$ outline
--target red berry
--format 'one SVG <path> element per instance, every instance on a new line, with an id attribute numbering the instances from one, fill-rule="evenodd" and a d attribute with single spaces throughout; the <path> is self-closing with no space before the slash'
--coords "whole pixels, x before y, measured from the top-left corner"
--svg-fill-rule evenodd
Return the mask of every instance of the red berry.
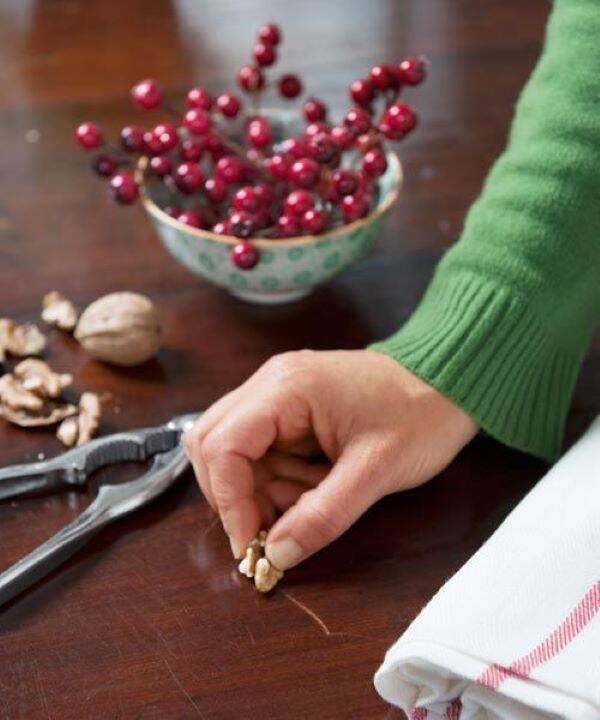
<path id="1" fill-rule="evenodd" d="M 243 163 L 237 156 L 229 155 L 219 159 L 215 165 L 215 172 L 217 176 L 225 182 L 229 184 L 241 182 L 244 178 L 245 170 Z"/>
<path id="2" fill-rule="evenodd" d="M 237 96 L 230 92 L 226 92 L 218 96 L 216 102 L 217 107 L 223 116 L 230 118 L 236 117 L 241 109 L 241 103 Z"/>
<path id="3" fill-rule="evenodd" d="M 179 137 L 176 129 L 173 125 L 166 123 L 162 123 L 155 127 L 152 132 L 155 137 L 161 145 L 161 152 L 166 153 L 176 147 L 179 142 Z"/>
<path id="4" fill-rule="evenodd" d="M 227 222 L 229 233 L 237 237 L 244 238 L 251 237 L 255 230 L 255 224 L 251 214 L 245 211 L 237 210 L 231 214 Z"/>
<path id="5" fill-rule="evenodd" d="M 164 177 L 170 173 L 172 169 L 172 164 L 169 158 L 163 155 L 159 155 L 151 158 L 150 163 L 150 168 L 155 175 L 159 177 Z"/>
<path id="6" fill-rule="evenodd" d="M 301 81 L 297 75 L 293 74 L 286 74 L 281 77 L 278 82 L 278 88 L 280 95 L 288 99 L 292 99 L 300 95 L 303 89 Z"/>
<path id="7" fill-rule="evenodd" d="M 187 95 L 187 103 L 189 107 L 198 108 L 208 111 L 212 108 L 213 103 L 213 99 L 209 92 L 204 87 L 195 87 L 190 90 Z"/>
<path id="8" fill-rule="evenodd" d="M 417 123 L 417 115 L 413 108 L 408 104 L 399 102 L 391 105 L 385 113 L 379 125 L 380 129 L 387 138 L 394 139 L 400 139 L 413 130 Z"/>
<path id="9" fill-rule="evenodd" d="M 202 157 L 204 150 L 203 146 L 196 140 L 188 138 L 188 139 L 183 140 L 180 151 L 182 159 L 186 161 L 197 162 Z"/>
<path id="10" fill-rule="evenodd" d="M 228 191 L 228 187 L 226 183 L 219 178 L 208 178 L 204 184 L 204 192 L 208 199 L 213 203 L 220 203 L 227 197 Z"/>
<path id="11" fill-rule="evenodd" d="M 264 164 L 267 171 L 276 179 L 287 180 L 289 171 L 290 164 L 286 157 L 280 154 L 276 154 L 266 159 Z"/>
<path id="12" fill-rule="evenodd" d="M 228 230 L 227 223 L 222 221 L 218 221 L 212 228 L 212 232 L 219 235 L 228 235 Z"/>
<path id="13" fill-rule="evenodd" d="M 120 139 L 121 145 L 126 151 L 133 152 L 142 152 L 144 149 L 144 132 L 140 127 L 131 125 L 123 127 L 120 133 Z"/>
<path id="14" fill-rule="evenodd" d="M 348 111 L 344 119 L 344 123 L 348 129 L 356 135 L 359 135 L 367 132 L 371 126 L 371 118 L 368 112 L 364 108 L 357 106 Z"/>
<path id="15" fill-rule="evenodd" d="M 354 135 L 344 126 L 334 126 L 330 132 L 330 136 L 340 150 L 343 151 L 351 147 L 354 141 Z"/>
<path id="16" fill-rule="evenodd" d="M 303 105 L 303 112 L 306 119 L 309 123 L 327 119 L 326 118 L 327 114 L 327 109 L 324 103 L 320 100 L 316 98 L 308 98 Z"/>
<path id="17" fill-rule="evenodd" d="M 179 206 L 173 205 L 171 205 L 164 208 L 164 212 L 171 217 L 176 219 L 180 216 L 183 211 L 182 210 Z"/>
<path id="18" fill-rule="evenodd" d="M 185 114 L 183 120 L 184 124 L 190 132 L 196 135 L 204 135 L 209 131 L 212 125 L 212 121 L 209 114 L 205 111 L 199 108 L 190 108 Z"/>
<path id="19" fill-rule="evenodd" d="M 199 189 L 203 181 L 203 173 L 200 167 L 197 163 L 190 162 L 186 162 L 179 165 L 176 169 L 174 175 L 174 179 L 177 186 L 180 191 L 186 194 L 190 194 Z"/>
<path id="20" fill-rule="evenodd" d="M 261 66 L 266 67 L 272 65 L 275 61 L 277 57 L 276 51 L 274 45 L 267 43 L 261 43 L 256 44 L 253 50 L 253 56 L 256 62 Z"/>
<path id="21" fill-rule="evenodd" d="M 311 123 L 307 126 L 304 134 L 307 139 L 324 132 L 329 132 L 329 127 L 326 122 L 320 121 L 315 122 Z"/>
<path id="22" fill-rule="evenodd" d="M 369 78 L 362 78 L 353 81 L 349 88 L 349 93 L 352 100 L 360 105 L 369 105 L 375 97 L 375 89 L 373 81 Z"/>
<path id="23" fill-rule="evenodd" d="M 267 119 L 263 118 L 254 118 L 249 123 L 246 132 L 246 137 L 249 143 L 255 147 L 260 149 L 264 148 L 272 142 L 273 136 L 271 125 Z"/>
<path id="24" fill-rule="evenodd" d="M 288 138 L 281 143 L 280 149 L 283 154 L 289 156 L 294 159 L 300 159 L 306 156 L 307 148 L 305 140 L 300 138 Z"/>
<path id="25" fill-rule="evenodd" d="M 314 199 L 311 193 L 306 190 L 295 190 L 288 195 L 285 200 L 283 206 L 284 214 L 299 217 L 303 215 L 308 210 L 312 209 L 314 206 Z"/>
<path id="26" fill-rule="evenodd" d="M 263 183 L 259 183 L 253 186 L 254 193 L 260 204 L 263 208 L 268 209 L 270 208 L 275 199 L 275 194 L 273 190 L 267 185 Z"/>
<path id="27" fill-rule="evenodd" d="M 343 197 L 349 195 L 353 195 L 357 190 L 359 186 L 359 176 L 355 171 L 348 169 L 338 169 L 333 172 L 331 176 L 332 187 L 338 197 Z"/>
<path id="28" fill-rule="evenodd" d="M 206 226 L 205 218 L 203 216 L 199 211 L 191 210 L 186 210 L 179 215 L 177 219 L 181 222 L 192 227 L 200 229 L 205 228 Z"/>
<path id="29" fill-rule="evenodd" d="M 352 222 L 365 216 L 369 210 L 369 206 L 365 198 L 360 195 L 348 195 L 343 198 L 341 205 L 344 218 L 347 222 Z"/>
<path id="30" fill-rule="evenodd" d="M 104 143 L 103 136 L 100 126 L 94 122 L 84 122 L 77 127 L 74 136 L 75 140 L 83 149 L 88 150 L 96 149 Z"/>
<path id="31" fill-rule="evenodd" d="M 123 171 L 116 174 L 111 178 L 110 183 L 111 191 L 114 199 L 121 204 L 129 204 L 136 200 L 139 194 L 139 188 L 131 173 Z"/>
<path id="32" fill-rule="evenodd" d="M 157 81 L 151 78 L 140 81 L 131 90 L 131 95 L 132 101 L 142 109 L 151 109 L 157 107 L 162 101 L 162 91 Z"/>
<path id="33" fill-rule="evenodd" d="M 261 42 L 273 45 L 279 44 L 282 36 L 279 27 L 274 23 L 267 23 L 259 28 L 258 37 Z"/>
<path id="34" fill-rule="evenodd" d="M 264 76 L 260 68 L 252 65 L 245 65 L 238 71 L 237 81 L 240 88 L 247 92 L 255 92 L 264 86 Z"/>
<path id="35" fill-rule="evenodd" d="M 242 270 L 249 270 L 255 267 L 259 261 L 260 255 L 259 249 L 249 242 L 240 242 L 232 248 L 231 259 L 235 266 Z"/>
<path id="36" fill-rule="evenodd" d="M 307 149 L 309 156 L 318 162 L 324 164 L 332 162 L 338 155 L 339 151 L 336 144 L 327 133 L 322 132 L 310 138 L 307 144 Z"/>
<path id="37" fill-rule="evenodd" d="M 381 139 L 377 133 L 366 133 L 357 137 L 355 141 L 355 145 L 359 152 L 363 154 L 375 147 L 381 147 Z"/>
<path id="38" fill-rule="evenodd" d="M 254 213 L 259 210 L 261 204 L 254 191 L 254 187 L 250 186 L 244 186 L 236 191 L 233 197 L 232 204 L 233 208 L 250 213 Z"/>
<path id="39" fill-rule="evenodd" d="M 306 232 L 314 235 L 319 234 L 326 228 L 328 220 L 327 214 L 323 209 L 314 208 L 306 211 L 303 215 L 301 221 L 301 226 Z"/>
<path id="40" fill-rule="evenodd" d="M 92 166 L 95 173 L 102 177 L 111 177 L 117 168 L 118 164 L 115 158 L 105 153 L 100 153 L 94 160 Z"/>
<path id="41" fill-rule="evenodd" d="M 410 57 L 402 61 L 398 67 L 398 74 L 403 82 L 409 85 L 417 85 L 421 83 L 425 80 L 427 73 L 426 61 L 422 58 Z"/>
<path id="42" fill-rule="evenodd" d="M 387 160 L 385 154 L 381 148 L 373 148 L 364 155 L 362 163 L 362 170 L 367 176 L 374 177 L 378 177 L 384 174 L 387 168 Z"/>
<path id="43" fill-rule="evenodd" d="M 212 160 L 216 162 L 218 160 L 229 152 L 219 137 L 210 133 L 202 137 L 203 142 L 206 149 L 210 153 Z"/>
<path id="44" fill-rule="evenodd" d="M 160 138 L 155 135 L 152 131 L 147 131 L 143 133 L 144 148 L 144 152 L 153 155 L 161 154 L 163 151 L 163 147 Z"/>
<path id="45" fill-rule="evenodd" d="M 278 218 L 275 227 L 277 236 L 286 238 L 298 236 L 301 234 L 301 229 L 297 218 L 291 215 L 286 215 L 284 214 Z"/>
<path id="46" fill-rule="evenodd" d="M 398 79 L 394 69 L 387 65 L 375 65 L 370 72 L 370 76 L 372 81 L 379 90 L 386 90 L 397 87 L 398 83 Z"/>
<path id="47" fill-rule="evenodd" d="M 303 158 L 293 163 L 289 170 L 289 181 L 302 188 L 310 188 L 317 184 L 320 176 L 320 168 L 317 162 L 310 158 Z"/>

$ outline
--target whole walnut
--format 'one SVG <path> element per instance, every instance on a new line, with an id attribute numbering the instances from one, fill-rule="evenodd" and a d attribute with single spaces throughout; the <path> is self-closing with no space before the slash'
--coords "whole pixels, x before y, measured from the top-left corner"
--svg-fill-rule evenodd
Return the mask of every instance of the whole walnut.
<path id="1" fill-rule="evenodd" d="M 131 366 L 143 363 L 155 355 L 160 345 L 161 329 L 158 314 L 152 302 L 145 296 L 130 292 L 117 292 L 99 298 L 87 307 L 81 316 L 74 333 L 76 338 L 90 355 L 100 360 L 117 365 Z"/>

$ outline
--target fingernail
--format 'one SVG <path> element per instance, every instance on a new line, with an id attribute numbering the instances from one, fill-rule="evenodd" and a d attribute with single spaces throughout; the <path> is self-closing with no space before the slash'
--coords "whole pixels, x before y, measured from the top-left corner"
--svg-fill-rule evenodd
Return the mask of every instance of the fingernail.
<path id="1" fill-rule="evenodd" d="M 285 570 L 295 565 L 302 559 L 304 552 L 298 543 L 290 537 L 288 537 L 278 541 L 267 543 L 266 554 L 269 561 L 277 568 L 281 570 Z"/>
<path id="2" fill-rule="evenodd" d="M 242 559 L 245 553 L 245 548 L 240 545 L 234 537 L 228 536 L 233 556 L 236 560 Z"/>

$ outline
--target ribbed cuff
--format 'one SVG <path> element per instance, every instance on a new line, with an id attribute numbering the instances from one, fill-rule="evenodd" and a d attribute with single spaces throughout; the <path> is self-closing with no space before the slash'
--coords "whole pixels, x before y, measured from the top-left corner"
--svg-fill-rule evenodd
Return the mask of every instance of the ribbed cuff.
<path id="1" fill-rule="evenodd" d="M 440 272 L 430 286 L 420 305 L 408 322 L 393 336 L 370 347 L 393 357 L 452 400 L 472 416 L 487 433 L 505 444 L 548 460 L 554 460 L 560 452 L 566 416 L 583 353 L 559 347 L 524 298 L 516 296 L 510 289 L 468 273 L 448 275 Z"/>

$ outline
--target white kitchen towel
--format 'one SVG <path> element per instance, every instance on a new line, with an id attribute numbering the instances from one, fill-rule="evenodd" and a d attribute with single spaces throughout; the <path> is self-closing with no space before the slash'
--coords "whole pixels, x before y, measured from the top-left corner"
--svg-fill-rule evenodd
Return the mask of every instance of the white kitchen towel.
<path id="1" fill-rule="evenodd" d="M 439 719 L 481 720 L 485 719 L 538 720 L 543 718 L 600 719 L 600 416 L 581 440 L 558 462 L 514 510 L 481 549 L 442 588 L 388 652 L 375 677 L 375 687 L 384 699 L 402 708 L 412 720 Z"/>

